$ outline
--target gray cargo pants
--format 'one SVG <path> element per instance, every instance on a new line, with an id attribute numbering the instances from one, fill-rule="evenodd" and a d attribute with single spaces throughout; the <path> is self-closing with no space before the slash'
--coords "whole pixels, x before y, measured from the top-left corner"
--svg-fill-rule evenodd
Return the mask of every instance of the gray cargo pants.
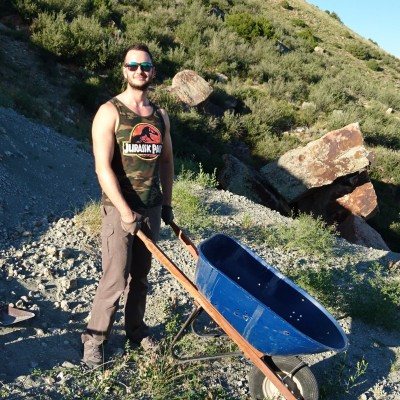
<path id="1" fill-rule="evenodd" d="M 103 273 L 97 289 L 92 308 L 90 319 L 86 331 L 82 335 L 82 343 L 92 338 L 101 343 L 108 339 L 122 293 L 124 294 L 124 312 L 126 337 L 138 343 L 149 334 L 148 329 L 144 321 L 147 292 L 149 286 L 147 278 L 151 265 L 151 254 L 139 238 L 123 231 L 121 227 L 120 214 L 114 206 L 101 206 L 103 220 L 102 225 L 102 267 Z M 158 238 L 161 218 L 161 207 L 155 207 L 146 211 L 144 215 L 146 222 L 141 225 L 142 231 L 155 242 Z"/>

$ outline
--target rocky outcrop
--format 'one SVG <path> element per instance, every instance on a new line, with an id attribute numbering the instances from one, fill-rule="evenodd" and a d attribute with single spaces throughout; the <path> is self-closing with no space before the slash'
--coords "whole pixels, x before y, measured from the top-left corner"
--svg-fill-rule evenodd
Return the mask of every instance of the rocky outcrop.
<path id="1" fill-rule="evenodd" d="M 247 197 L 287 215 L 291 211 L 310 213 L 321 217 L 329 224 L 336 224 L 341 235 L 351 242 L 381 249 L 387 249 L 387 245 L 376 231 L 365 222 L 378 212 L 377 196 L 368 174 L 368 168 L 374 159 L 373 154 L 366 149 L 358 122 L 328 133 L 319 139 L 311 142 L 305 146 L 291 150 L 283 155 L 277 160 L 266 165 L 259 171 L 253 171 L 232 156 L 224 156 L 224 167 L 221 174 L 221 185 L 228 190 Z"/>
<path id="2" fill-rule="evenodd" d="M 276 161 L 268 164 L 262 168 L 261 172 L 271 185 L 290 203 L 297 201 L 311 189 L 318 188 L 331 184 L 338 178 L 359 172 L 369 166 L 373 156 L 364 148 L 363 137 L 357 123 L 328 133 L 319 139 L 311 142 L 304 147 L 294 149 L 286 153 Z"/>

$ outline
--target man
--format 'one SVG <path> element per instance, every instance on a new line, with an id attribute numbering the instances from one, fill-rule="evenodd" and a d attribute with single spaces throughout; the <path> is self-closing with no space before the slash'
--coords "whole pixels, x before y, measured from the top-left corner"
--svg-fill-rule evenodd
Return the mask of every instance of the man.
<path id="1" fill-rule="evenodd" d="M 88 325 L 82 336 L 84 347 L 83 361 L 91 368 L 103 364 L 103 342 L 108 339 L 120 298 L 124 293 L 125 336 L 134 344 L 139 345 L 149 334 L 149 330 L 144 321 L 144 317 L 148 284 L 147 276 L 151 265 L 151 254 L 140 239 L 135 234 L 139 228 L 154 241 L 158 239 L 161 217 L 166 225 L 172 223 L 173 215 L 171 204 L 174 170 L 169 118 L 166 112 L 149 101 L 147 96 L 148 88 L 156 73 L 148 47 L 140 43 L 127 49 L 124 59 L 123 74 L 127 84 L 126 90 L 101 106 L 94 119 L 92 129 L 93 146 L 96 173 L 102 190 L 102 264 L 103 274 L 96 292 Z"/>

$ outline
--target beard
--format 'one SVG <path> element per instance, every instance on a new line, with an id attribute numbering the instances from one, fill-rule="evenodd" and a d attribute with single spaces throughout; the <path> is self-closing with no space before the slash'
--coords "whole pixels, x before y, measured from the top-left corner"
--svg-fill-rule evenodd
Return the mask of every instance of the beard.
<path id="1" fill-rule="evenodd" d="M 133 89 L 141 91 L 146 91 L 148 89 L 152 82 L 152 80 L 151 79 L 146 82 L 144 82 L 141 84 L 136 84 L 132 82 L 128 81 L 128 85 Z"/>

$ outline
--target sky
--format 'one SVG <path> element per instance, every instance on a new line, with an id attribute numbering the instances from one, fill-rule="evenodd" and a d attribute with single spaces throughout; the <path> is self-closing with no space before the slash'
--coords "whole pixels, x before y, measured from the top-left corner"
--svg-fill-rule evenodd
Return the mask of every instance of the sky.
<path id="1" fill-rule="evenodd" d="M 370 39 L 377 43 L 381 48 L 400 59 L 400 0 L 307 0 L 307 2 L 317 6 L 323 11 L 335 12 L 343 23 L 353 31 L 367 39 Z"/>

